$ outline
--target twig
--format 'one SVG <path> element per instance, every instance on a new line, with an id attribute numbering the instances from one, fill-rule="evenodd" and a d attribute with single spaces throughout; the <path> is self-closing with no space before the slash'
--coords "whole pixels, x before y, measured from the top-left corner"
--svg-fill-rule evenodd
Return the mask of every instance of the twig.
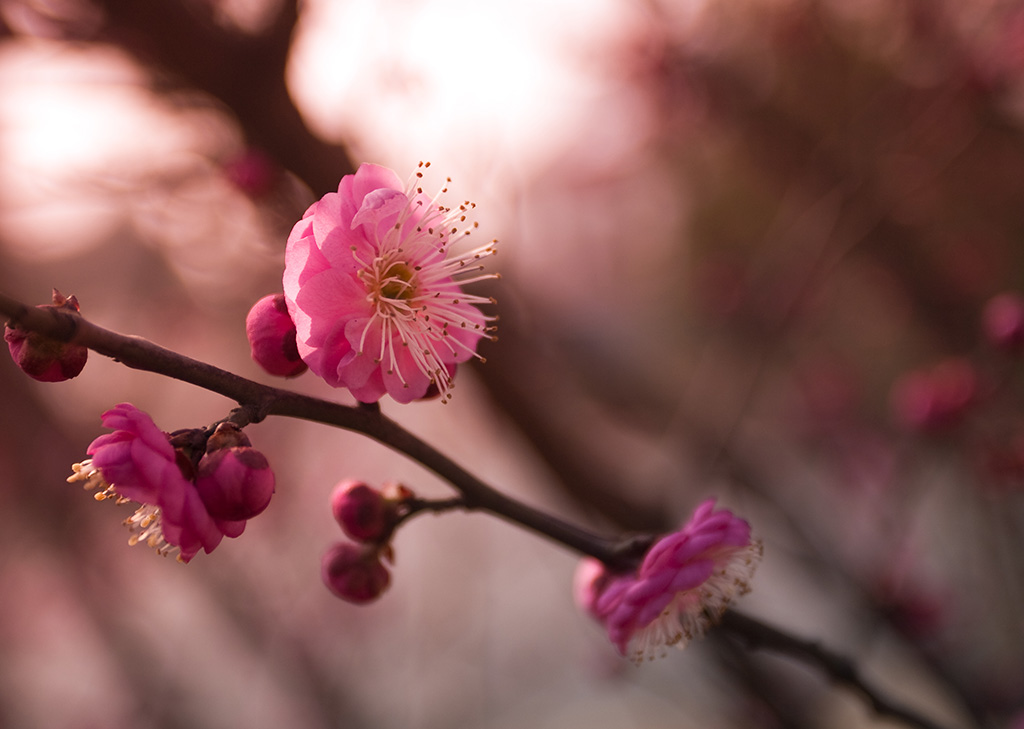
<path id="1" fill-rule="evenodd" d="M 260 421 L 269 415 L 287 416 L 326 424 L 362 433 L 417 461 L 451 483 L 461 493 L 466 509 L 487 511 L 552 539 L 581 553 L 595 557 L 613 568 L 625 570 L 633 568 L 646 549 L 634 539 L 615 540 L 601 537 L 506 496 L 467 471 L 446 456 L 382 414 L 378 408 L 353 407 L 261 384 L 162 347 L 141 337 L 124 335 L 102 328 L 74 313 L 31 307 L 0 294 L 0 313 L 9 317 L 12 325 L 41 333 L 59 341 L 75 343 L 112 358 L 128 367 L 152 372 L 190 383 L 234 400 L 241 406 L 229 418 L 240 426 Z"/>
<path id="2" fill-rule="evenodd" d="M 57 340 L 82 345 L 134 369 L 145 370 L 190 383 L 232 399 L 240 405 L 229 418 L 241 427 L 274 414 L 308 420 L 362 433 L 419 462 L 451 483 L 461 493 L 461 498 L 421 503 L 418 510 L 440 511 L 457 508 L 486 511 L 527 528 L 579 552 L 597 558 L 613 569 L 632 570 L 651 545 L 652 535 L 629 536 L 616 540 L 601 537 L 502 494 L 384 415 L 377 407 L 351 407 L 261 384 L 162 347 L 140 337 L 124 335 L 97 326 L 76 313 L 48 308 L 30 307 L 0 293 L 0 313 L 10 318 L 10 325 L 34 331 Z M 744 642 L 749 648 L 764 648 L 788 655 L 820 668 L 834 680 L 860 693 L 877 713 L 923 729 L 941 729 L 941 727 L 884 698 L 860 678 L 852 662 L 813 643 L 789 635 L 749 617 L 727 611 L 721 622 L 721 628 Z"/>
<path id="3" fill-rule="evenodd" d="M 853 661 L 824 647 L 817 642 L 796 637 L 735 611 L 729 611 L 724 614 L 718 628 L 738 639 L 749 649 L 763 649 L 790 656 L 803 662 L 817 667 L 834 681 L 860 695 L 878 716 L 890 718 L 921 729 L 944 729 L 941 725 L 933 722 L 883 696 L 863 679 Z"/>

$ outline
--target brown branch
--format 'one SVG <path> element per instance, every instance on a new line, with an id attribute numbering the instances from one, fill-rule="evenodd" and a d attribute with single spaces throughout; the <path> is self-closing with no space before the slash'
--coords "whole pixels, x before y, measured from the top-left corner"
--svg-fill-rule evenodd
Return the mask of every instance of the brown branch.
<path id="1" fill-rule="evenodd" d="M 10 318 L 10 326 L 31 330 L 60 341 L 82 345 L 134 369 L 145 370 L 184 381 L 230 398 L 240 404 L 229 419 L 243 426 L 271 415 L 294 417 L 359 432 L 415 460 L 448 481 L 461 495 L 460 499 L 432 502 L 438 511 L 454 508 L 485 511 L 524 527 L 583 554 L 597 558 L 613 569 L 631 570 L 651 545 L 652 536 L 627 537 L 617 540 L 601 537 L 504 495 L 384 415 L 376 406 L 351 407 L 261 384 L 162 347 L 140 337 L 124 335 L 97 326 L 75 313 L 48 308 L 30 307 L 0 293 L 0 313 Z M 877 713 L 921 729 L 942 729 L 936 724 L 888 700 L 862 680 L 852 662 L 812 642 L 799 639 L 746 616 L 731 612 L 724 614 L 720 628 L 742 640 L 749 648 L 766 648 L 815 665 L 839 683 L 859 692 Z"/>
<path id="2" fill-rule="evenodd" d="M 942 726 L 887 698 L 863 679 L 852 660 L 828 649 L 816 642 L 795 637 L 773 627 L 735 611 L 730 611 L 724 614 L 718 627 L 744 644 L 747 649 L 763 649 L 786 655 L 818 668 L 836 683 L 860 695 L 878 716 L 893 719 L 920 729 L 943 729 Z"/>
<path id="3" fill-rule="evenodd" d="M 162 347 L 141 337 L 124 335 L 99 327 L 76 313 L 32 307 L 0 294 L 0 313 L 9 317 L 12 326 L 38 332 L 59 341 L 79 344 L 132 368 L 157 373 L 198 386 L 236 401 L 241 406 L 230 419 L 241 426 L 275 415 L 304 419 L 362 433 L 415 460 L 447 480 L 461 493 L 467 509 L 486 511 L 539 533 L 574 550 L 594 557 L 616 568 L 627 569 L 633 566 L 646 550 L 643 542 L 632 539 L 614 540 L 600 537 L 504 495 L 464 469 L 449 458 L 382 414 L 378 408 L 349 406 L 261 384 Z"/>

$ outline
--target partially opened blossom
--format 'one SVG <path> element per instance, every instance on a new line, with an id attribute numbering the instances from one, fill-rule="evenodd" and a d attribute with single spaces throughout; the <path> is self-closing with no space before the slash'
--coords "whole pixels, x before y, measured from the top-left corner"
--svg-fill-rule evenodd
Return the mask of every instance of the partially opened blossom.
<path id="1" fill-rule="evenodd" d="M 491 299 L 463 292 L 461 285 L 496 275 L 481 274 L 481 260 L 495 252 L 494 243 L 456 255 L 450 249 L 477 226 L 467 220 L 474 205 L 468 201 L 451 209 L 424 195 L 419 185 L 420 171 L 405 185 L 391 170 L 365 163 L 355 174 L 343 177 L 337 192 L 327 194 L 307 210 L 288 238 L 283 286 L 289 313 L 296 327 L 298 353 L 311 370 L 334 387 L 346 387 L 360 402 L 377 402 L 385 393 L 403 404 L 436 392 L 446 401 L 457 364 L 475 356 L 479 339 L 489 336 L 491 317 L 485 316 L 475 305 L 491 303 Z"/>
<path id="2" fill-rule="evenodd" d="M 99 501 L 114 497 L 118 503 L 135 502 L 141 505 L 125 522 L 132 534 L 130 544 L 145 543 L 162 555 L 177 554 L 179 560 L 187 563 L 202 549 L 209 554 L 225 536 L 238 537 L 245 528 L 245 521 L 216 519 L 209 514 L 192 480 L 193 466 L 185 455 L 173 447 L 167 435 L 156 426 L 149 415 L 128 403 L 122 403 L 102 414 L 102 423 L 115 431 L 96 438 L 86 450 L 92 458 L 74 466 L 69 482 L 84 482 L 86 489 L 99 489 L 95 496 Z"/>
<path id="3" fill-rule="evenodd" d="M 660 539 L 652 546 L 635 573 L 613 574 L 594 559 L 585 560 L 578 570 L 575 588 L 577 602 L 606 628 L 610 640 L 621 652 L 636 661 L 654 657 L 667 646 L 682 648 L 691 640 L 704 634 L 721 616 L 734 599 L 749 591 L 749 582 L 761 557 L 761 544 L 751 539 L 750 525 L 727 510 L 715 510 L 713 499 L 702 503 L 681 530 Z"/>

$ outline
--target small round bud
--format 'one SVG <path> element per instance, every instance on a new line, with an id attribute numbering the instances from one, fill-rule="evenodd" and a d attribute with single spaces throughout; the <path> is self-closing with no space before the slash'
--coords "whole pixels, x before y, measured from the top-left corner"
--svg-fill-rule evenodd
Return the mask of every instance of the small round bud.
<path id="1" fill-rule="evenodd" d="M 252 308 L 246 318 L 246 330 L 253 360 L 269 373 L 276 376 L 293 377 L 306 372 L 307 366 L 299 355 L 296 342 L 296 328 L 289 315 L 283 294 L 263 296 Z"/>
<path id="2" fill-rule="evenodd" d="M 258 515 L 268 506 L 275 489 L 274 475 L 266 458 L 257 450 L 247 447 L 228 447 L 209 452 L 200 460 L 195 485 L 201 499 L 209 514 L 216 519 L 227 521 L 242 521 Z"/>
<path id="3" fill-rule="evenodd" d="M 982 326 L 985 336 L 991 344 L 1000 349 L 1010 352 L 1019 352 L 1024 350 L 1024 297 L 1016 293 L 1005 293 L 996 296 L 989 300 L 982 314 Z"/>
<path id="4" fill-rule="evenodd" d="M 321 572 L 324 583 L 339 598 L 355 604 L 365 604 L 378 598 L 389 586 L 390 576 L 388 571 L 381 562 L 377 550 L 364 545 L 358 545 L 348 542 L 341 542 L 332 546 L 324 555 L 322 559 Z"/>
<path id="5" fill-rule="evenodd" d="M 360 481 L 354 480 L 344 480 L 337 485 L 331 495 L 331 506 L 333 515 L 345 533 L 354 540 L 364 542 L 379 542 L 387 539 L 393 529 L 396 516 L 396 503 L 392 500 L 388 499 L 379 491 Z"/>
<path id="6" fill-rule="evenodd" d="M 87 362 L 88 348 L 81 346 L 58 341 L 34 332 L 25 331 L 8 325 L 5 329 L 5 338 L 12 357 L 21 370 L 34 379 L 45 382 L 56 382 L 68 380 L 80 374 Z M 77 313 L 80 308 L 75 296 L 65 297 L 54 288 L 52 297 L 53 305 L 42 305 L 37 308 L 61 310 Z"/>

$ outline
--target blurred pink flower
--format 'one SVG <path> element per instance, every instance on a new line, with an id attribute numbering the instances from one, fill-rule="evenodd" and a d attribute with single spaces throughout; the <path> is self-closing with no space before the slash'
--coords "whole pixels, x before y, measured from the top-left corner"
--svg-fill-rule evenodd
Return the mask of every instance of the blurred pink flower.
<path id="1" fill-rule="evenodd" d="M 983 311 L 982 320 L 982 328 L 987 338 L 994 346 L 1009 352 L 1020 352 L 1024 347 L 1024 297 L 1014 292 L 1008 292 L 996 296 L 989 300 Z"/>
<path id="2" fill-rule="evenodd" d="M 929 432 L 941 431 L 958 425 L 976 402 L 979 389 L 977 373 L 973 365 L 965 359 L 949 358 L 928 369 L 915 370 L 902 375 L 891 388 L 890 404 L 896 418 L 910 428 Z"/>
<path id="3" fill-rule="evenodd" d="M 288 237 L 283 285 L 289 312 L 296 326 L 298 352 L 310 369 L 334 387 L 347 387 L 360 402 L 377 402 L 385 393 L 404 404 L 436 391 L 447 400 L 456 364 L 475 356 L 479 338 L 489 336 L 491 318 L 482 314 L 474 305 L 494 302 L 490 299 L 463 293 L 460 285 L 497 275 L 481 274 L 480 260 L 496 252 L 493 243 L 449 258 L 449 246 L 477 226 L 465 221 L 474 204 L 467 202 L 452 210 L 425 196 L 417 185 L 421 171 L 405 186 L 390 169 L 364 163 L 355 174 L 342 178 L 337 193 L 329 193 L 309 208 Z M 455 281 L 456 274 L 473 274 Z"/>
<path id="4" fill-rule="evenodd" d="M 635 574 L 610 574 L 602 564 L 592 559 L 585 560 L 578 570 L 575 588 L 576 598 L 581 607 L 603 624 L 610 639 L 622 653 L 637 662 L 654 657 L 668 645 L 683 649 L 689 641 L 704 634 L 721 616 L 733 600 L 749 591 L 749 582 L 761 558 L 762 544 L 751 539 L 749 524 L 726 510 L 714 511 L 714 500 L 707 500 L 700 505 L 690 520 L 680 531 L 662 538 L 651 547 Z"/>
<path id="5" fill-rule="evenodd" d="M 216 520 L 209 514 L 191 480 L 183 474 L 182 467 L 191 470 L 191 463 L 171 445 L 167 435 L 158 429 L 148 414 L 127 403 L 122 403 L 102 414 L 103 425 L 115 431 L 96 438 L 86 450 L 92 458 L 74 466 L 69 482 L 84 481 L 87 489 L 100 488 L 95 497 L 98 501 L 116 497 L 117 503 L 133 501 L 142 505 L 125 523 L 132 533 L 130 544 L 144 542 L 163 555 L 177 553 L 179 561 L 187 563 L 202 549 L 209 553 L 218 545 L 224 536 L 237 537 L 244 531 L 245 521 Z"/>

